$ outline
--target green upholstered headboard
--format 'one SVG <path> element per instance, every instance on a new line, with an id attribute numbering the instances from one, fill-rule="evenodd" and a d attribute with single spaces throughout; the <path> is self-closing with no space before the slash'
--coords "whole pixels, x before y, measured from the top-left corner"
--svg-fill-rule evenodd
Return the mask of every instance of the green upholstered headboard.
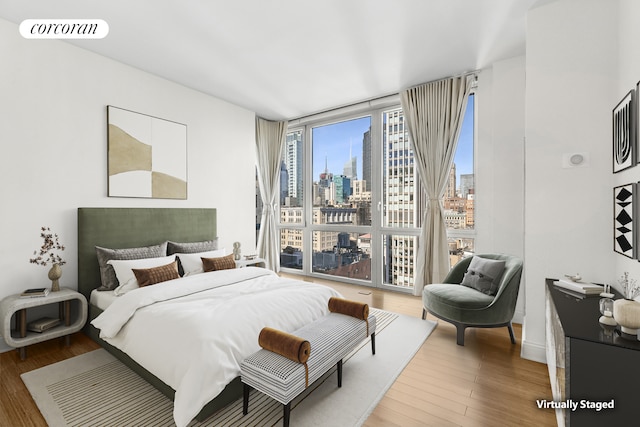
<path id="1" fill-rule="evenodd" d="M 216 209 L 208 208 L 78 208 L 78 290 L 89 300 L 91 291 L 100 285 L 100 275 L 95 246 L 115 249 L 146 246 L 161 243 L 168 240 L 179 242 L 196 242 L 217 238 L 216 221 Z"/>

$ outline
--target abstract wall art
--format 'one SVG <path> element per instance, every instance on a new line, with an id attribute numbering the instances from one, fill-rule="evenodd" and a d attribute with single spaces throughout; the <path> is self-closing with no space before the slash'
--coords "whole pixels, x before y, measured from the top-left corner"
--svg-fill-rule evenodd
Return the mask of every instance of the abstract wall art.
<path id="1" fill-rule="evenodd" d="M 108 197 L 125 197 L 179 199 L 187 199 L 187 129 L 186 125 L 107 105 L 108 138 Z"/>
<path id="2" fill-rule="evenodd" d="M 614 188 L 614 251 L 631 258 L 636 258 L 636 231 L 634 221 L 636 214 L 636 207 L 635 196 L 637 184 L 631 183 Z"/>
<path id="3" fill-rule="evenodd" d="M 636 119 L 634 115 L 634 111 L 635 91 L 631 89 L 613 110 L 613 137 L 613 172 L 616 173 L 633 166 L 636 164 L 636 134 L 635 129 Z"/>

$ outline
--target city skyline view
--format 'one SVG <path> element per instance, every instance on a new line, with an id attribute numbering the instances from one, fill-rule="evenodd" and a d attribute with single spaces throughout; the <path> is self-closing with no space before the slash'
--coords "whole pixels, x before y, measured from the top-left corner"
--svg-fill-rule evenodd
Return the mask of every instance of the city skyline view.
<path id="1" fill-rule="evenodd" d="M 344 147 L 349 147 L 353 157 L 357 157 L 357 175 L 358 179 L 363 179 L 362 161 L 363 143 L 363 135 L 371 128 L 371 116 L 366 116 L 360 118 L 331 124 L 330 126 L 321 126 L 312 128 L 313 154 L 313 181 L 317 180 L 320 173 L 324 172 L 326 167 L 331 174 L 338 175 L 342 174 L 344 166 L 349 160 L 349 150 Z"/>
<path id="2" fill-rule="evenodd" d="M 345 147 L 351 147 L 352 156 L 357 158 L 357 179 L 363 179 L 363 163 L 362 156 L 363 134 L 371 128 L 371 117 L 367 115 L 362 117 L 331 124 L 331 126 L 320 126 L 312 128 L 313 151 L 312 155 L 313 171 L 312 179 L 316 181 L 320 173 L 324 172 L 326 167 L 331 174 L 338 175 L 342 174 L 345 163 L 349 160 L 349 150 L 345 151 Z M 474 95 L 470 95 L 466 108 L 459 136 L 455 159 L 457 183 L 461 182 L 460 175 L 473 174 L 474 112 Z"/>
<path id="3" fill-rule="evenodd" d="M 418 236 L 426 206 L 426 195 L 419 178 L 412 145 L 401 108 L 373 111 L 361 117 L 325 123 L 305 129 L 295 129 L 287 133 L 281 165 L 280 188 L 280 262 L 282 267 L 368 281 L 374 276 L 383 284 L 404 287 L 413 287 Z M 474 251 L 474 236 L 459 232 L 473 230 L 475 226 L 474 155 L 474 98 L 470 97 L 464 114 L 453 164 L 442 200 L 444 222 L 449 234 L 448 238 L 450 262 L 454 263 L 463 256 Z M 311 149 L 311 165 L 306 165 L 303 151 Z M 309 176 L 302 172 L 311 166 L 311 182 L 304 183 Z M 379 199 L 378 210 L 371 206 L 375 198 Z M 316 228 L 310 229 L 304 225 L 307 220 Z M 372 127 L 373 122 L 382 128 L 377 132 Z M 372 228 L 376 220 L 381 229 Z M 374 158 L 380 159 L 378 165 L 374 165 Z M 309 141 L 304 141 L 305 134 L 310 136 Z"/>

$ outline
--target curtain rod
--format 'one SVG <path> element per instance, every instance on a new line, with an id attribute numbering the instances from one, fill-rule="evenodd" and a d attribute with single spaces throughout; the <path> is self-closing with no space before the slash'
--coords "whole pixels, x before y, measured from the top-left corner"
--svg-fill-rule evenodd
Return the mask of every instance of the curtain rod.
<path id="1" fill-rule="evenodd" d="M 350 112 L 354 113 L 368 109 L 375 108 L 380 108 L 398 103 L 400 102 L 400 93 L 396 93 L 371 99 L 326 110 L 292 119 L 288 121 L 289 126 L 294 126 L 329 118 L 333 116 L 345 114 Z M 434 83 L 452 78 L 470 76 L 475 76 L 476 83 L 478 70 L 473 71 L 467 72 L 452 76 L 446 77 L 415 85 L 406 89 L 409 89 L 428 84 Z"/>
<path id="2" fill-rule="evenodd" d="M 379 108 L 396 103 L 399 103 L 399 94 L 392 94 L 358 102 L 353 104 L 349 104 L 338 107 L 289 120 L 289 126 L 294 125 L 298 125 L 302 123 L 306 123 L 319 120 L 333 116 L 352 112 L 356 112 L 372 108 Z"/>
<path id="3" fill-rule="evenodd" d="M 435 83 L 454 78 L 461 77 L 467 77 L 474 76 L 476 84 L 477 84 L 477 78 L 478 72 L 481 70 L 476 70 L 472 71 L 466 72 L 460 74 L 447 77 L 445 77 L 427 82 L 417 84 L 406 89 L 411 89 L 425 85 Z"/>

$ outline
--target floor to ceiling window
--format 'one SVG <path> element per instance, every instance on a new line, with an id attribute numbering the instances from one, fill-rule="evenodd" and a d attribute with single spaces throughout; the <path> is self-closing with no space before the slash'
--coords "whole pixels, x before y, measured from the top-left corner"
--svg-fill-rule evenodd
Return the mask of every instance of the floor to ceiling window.
<path id="1" fill-rule="evenodd" d="M 281 267 L 286 270 L 297 271 L 310 275 L 320 275 L 367 285 L 409 290 L 413 287 L 419 236 L 426 200 L 414 163 L 413 151 L 401 108 L 397 105 L 364 111 L 356 115 L 337 116 L 327 121 L 308 122 L 289 129 L 282 157 L 279 225 L 281 241 Z M 474 251 L 474 204 L 476 196 L 474 182 L 474 95 L 469 100 L 447 189 L 442 200 L 449 237 L 449 251 L 452 264 Z"/>

